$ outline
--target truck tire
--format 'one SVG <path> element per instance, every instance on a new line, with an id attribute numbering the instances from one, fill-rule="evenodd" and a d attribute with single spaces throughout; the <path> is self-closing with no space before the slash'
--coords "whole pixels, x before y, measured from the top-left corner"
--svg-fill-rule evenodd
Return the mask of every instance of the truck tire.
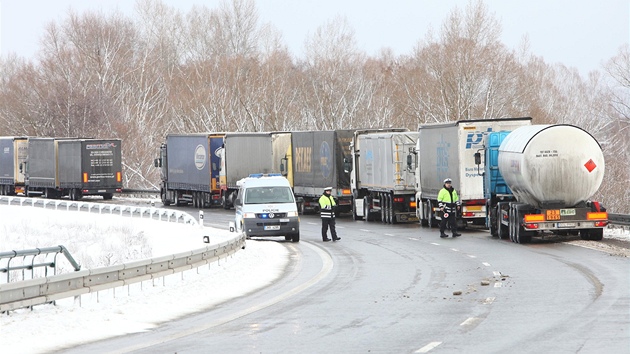
<path id="1" fill-rule="evenodd" d="M 386 202 L 386 198 L 384 194 L 383 193 L 379 193 L 379 194 L 380 214 L 382 223 L 385 224 L 387 223 L 387 217 Z"/>
<path id="2" fill-rule="evenodd" d="M 388 202 L 389 220 L 390 224 L 397 224 L 397 222 L 394 204 L 393 195 L 389 194 L 388 195 Z"/>
<path id="3" fill-rule="evenodd" d="M 163 190 L 161 192 L 161 200 L 163 205 L 166 206 L 170 206 L 171 202 L 166 196 L 166 192 L 167 191 Z"/>
<path id="4" fill-rule="evenodd" d="M 229 210 L 230 208 L 230 207 L 226 193 L 225 193 L 223 194 L 222 195 L 222 200 L 221 198 L 222 203 L 222 207 L 226 210 Z"/>
<path id="5" fill-rule="evenodd" d="M 294 242 L 295 243 L 300 241 L 300 233 L 298 232 L 293 234 L 292 235 L 292 242 Z"/>
<path id="6" fill-rule="evenodd" d="M 369 222 L 374 220 L 372 214 L 369 209 L 370 204 L 369 202 L 369 198 L 366 196 L 364 199 L 364 217 L 365 221 Z"/>
<path id="7" fill-rule="evenodd" d="M 106 193 L 102 195 L 103 199 L 106 200 L 111 200 L 113 197 L 113 193 Z"/>

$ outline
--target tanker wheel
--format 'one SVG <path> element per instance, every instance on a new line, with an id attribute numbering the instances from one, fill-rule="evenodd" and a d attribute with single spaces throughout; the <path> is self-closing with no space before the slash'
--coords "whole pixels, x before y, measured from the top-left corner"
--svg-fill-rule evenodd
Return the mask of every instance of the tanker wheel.
<path id="1" fill-rule="evenodd" d="M 224 193 L 222 196 L 222 205 L 225 210 L 229 210 L 230 208 L 229 203 L 228 205 L 227 195 Z"/>

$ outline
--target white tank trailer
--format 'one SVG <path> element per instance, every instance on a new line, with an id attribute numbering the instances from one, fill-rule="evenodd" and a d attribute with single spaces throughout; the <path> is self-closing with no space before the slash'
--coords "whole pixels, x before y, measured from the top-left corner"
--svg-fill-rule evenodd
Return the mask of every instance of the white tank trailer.
<path id="1" fill-rule="evenodd" d="M 493 143 L 486 145 L 485 185 L 488 208 L 492 209 L 488 222 L 492 233 L 502 238 L 509 236 L 512 241 L 519 243 L 529 243 L 532 237 L 549 232 L 560 235 L 579 234 L 583 240 L 602 240 L 603 229 L 608 223 L 607 213 L 599 203 L 589 200 L 598 190 L 604 177 L 605 163 L 601 147 L 594 137 L 579 127 L 563 124 L 522 126 L 505 135 L 494 158 L 488 158 Z M 493 159 L 498 166 L 501 176 L 492 177 Z M 502 177 L 508 189 L 502 190 L 499 185 Z"/>

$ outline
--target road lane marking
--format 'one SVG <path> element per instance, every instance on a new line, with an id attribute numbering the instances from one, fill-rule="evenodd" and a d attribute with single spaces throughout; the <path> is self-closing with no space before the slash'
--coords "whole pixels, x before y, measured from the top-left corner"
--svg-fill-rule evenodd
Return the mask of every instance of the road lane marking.
<path id="1" fill-rule="evenodd" d="M 473 258 L 478 258 L 474 255 L 468 255 L 468 257 Z"/>
<path id="2" fill-rule="evenodd" d="M 358 229 L 361 231 L 367 232 L 371 232 L 371 230 L 363 229 Z"/>
<path id="3" fill-rule="evenodd" d="M 388 236 L 393 236 L 395 235 L 386 233 L 383 235 Z"/>
<path id="4" fill-rule="evenodd" d="M 491 266 L 490 264 L 486 262 L 482 262 L 483 265 L 488 267 Z"/>
<path id="5" fill-rule="evenodd" d="M 498 271 L 493 271 L 493 275 L 496 277 L 500 277 L 501 275 L 502 274 Z"/>
<path id="6" fill-rule="evenodd" d="M 495 289 L 496 288 L 502 287 L 502 283 L 500 282 L 496 282 L 494 285 Z"/>
<path id="7" fill-rule="evenodd" d="M 431 350 L 443 343 L 441 342 L 431 342 L 425 346 L 414 352 L 417 353 L 427 353 Z"/>
<path id="8" fill-rule="evenodd" d="M 421 240 L 418 238 L 409 237 L 408 239 L 410 240 L 419 241 Z"/>
<path id="9" fill-rule="evenodd" d="M 441 245 L 439 243 L 431 242 L 430 244 L 438 246 Z"/>
<path id="10" fill-rule="evenodd" d="M 484 304 L 492 304 L 496 298 L 494 297 L 489 297 L 485 299 Z"/>

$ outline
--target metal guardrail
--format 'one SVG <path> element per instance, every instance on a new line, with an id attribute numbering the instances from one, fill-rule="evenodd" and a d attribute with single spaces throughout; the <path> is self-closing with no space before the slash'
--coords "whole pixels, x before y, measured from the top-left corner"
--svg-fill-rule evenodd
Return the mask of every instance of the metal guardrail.
<path id="1" fill-rule="evenodd" d="M 0 284 L 0 313 L 26 307 L 48 303 L 61 299 L 113 288 L 147 280 L 151 280 L 205 265 L 233 254 L 245 246 L 245 235 L 238 235 L 233 239 L 214 245 L 204 247 L 199 249 L 166 256 L 143 260 L 107 267 L 88 270 L 81 270 L 69 273 L 9 283 Z M 109 210 L 109 214 L 114 214 L 114 210 L 120 210 L 120 216 L 125 211 L 129 211 L 130 217 L 139 212 L 141 219 L 146 213 L 151 217 L 158 216 L 160 221 L 171 222 L 172 217 L 176 223 L 181 220 L 185 223 L 197 224 L 197 220 L 185 212 L 179 211 L 140 207 L 132 207 L 110 204 L 71 201 L 49 200 L 35 198 L 13 197 L 0 196 L 0 200 L 10 205 L 32 206 L 38 203 L 43 203 L 44 207 L 49 203 L 54 205 L 56 210 L 62 207 L 66 210 L 78 211 L 98 209 L 101 213 L 105 210 Z M 166 219 L 161 218 L 165 215 Z"/>
<path id="2" fill-rule="evenodd" d="M 630 226 L 630 215 L 622 214 L 613 214 L 609 213 L 608 215 L 610 224 L 620 226 Z"/>
<path id="3" fill-rule="evenodd" d="M 147 280 L 151 280 L 203 266 L 235 253 L 245 245 L 245 235 L 240 235 L 234 239 L 218 244 L 191 251 L 107 267 L 75 272 L 5 284 L 0 284 L 0 313 L 26 307 L 48 303 L 61 299 L 123 286 Z"/>
<path id="4" fill-rule="evenodd" d="M 0 260 L 7 259 L 7 266 L 3 268 L 0 268 L 0 273 L 7 273 L 7 283 L 10 283 L 10 271 L 22 270 L 22 276 L 24 281 L 24 270 L 31 270 L 31 278 L 34 278 L 34 274 L 35 268 L 44 267 L 47 276 L 48 272 L 48 267 L 53 268 L 55 275 L 56 273 L 56 259 L 58 254 L 63 254 L 73 267 L 75 271 L 80 271 L 80 265 L 76 262 L 64 245 L 60 245 L 56 247 L 39 248 L 26 250 L 15 250 L 7 252 L 0 252 Z M 15 266 L 11 266 L 11 261 L 21 256 L 24 260 L 27 256 L 32 258 L 30 264 L 23 264 Z M 51 253 L 55 253 L 54 260 L 42 263 L 35 263 L 36 258 L 41 255 L 46 256 Z"/>

